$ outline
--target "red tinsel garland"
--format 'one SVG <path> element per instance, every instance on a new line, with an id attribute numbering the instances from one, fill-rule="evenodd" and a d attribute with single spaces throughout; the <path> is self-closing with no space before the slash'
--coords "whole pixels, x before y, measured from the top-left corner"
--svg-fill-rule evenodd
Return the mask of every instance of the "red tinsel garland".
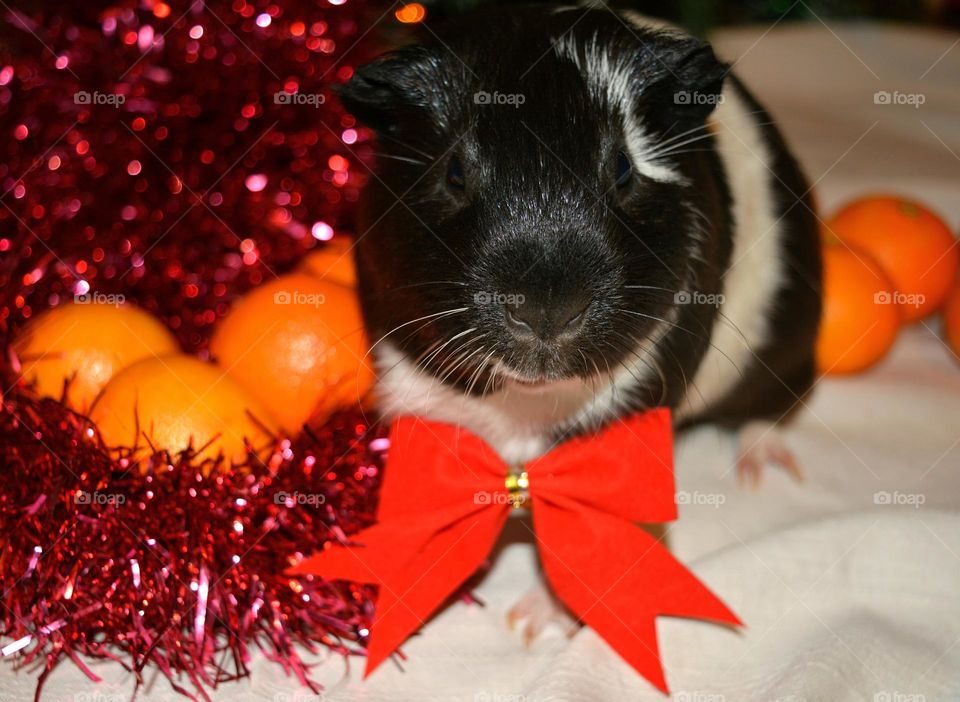
<path id="1" fill-rule="evenodd" d="M 372 25 L 384 13 L 360 0 L 215 0 L 185 4 L 147 0 L 100 3 L 47 1 L 30 10 L 0 8 L 0 328 L 6 343 L 33 314 L 82 294 L 121 295 L 158 315 L 174 330 L 185 350 L 203 356 L 210 333 L 233 299 L 296 264 L 308 250 L 348 230 L 365 171 L 356 160 L 370 157 L 369 135 L 338 105 L 330 90 L 374 51 Z M 371 523 L 375 509 L 382 436 L 358 410 L 341 413 L 320 428 L 281 445 L 265 465 L 256 459 L 236 470 L 200 463 L 193 454 L 153 456 L 147 474 L 105 451 L 90 423 L 54 400 L 37 398 L 16 380 L 16 359 L 0 358 L 3 404 L 0 413 L 0 627 L 4 657 L 25 664 L 43 661 L 38 690 L 53 667 L 68 658 L 85 670 L 83 656 L 116 659 L 140 679 L 145 666 L 157 665 L 181 693 L 206 698 L 206 688 L 246 674 L 251 649 L 257 647 L 309 685 L 308 672 L 295 646 L 327 646 L 343 652 L 361 651 L 375 593 L 368 588 L 283 577 L 291 553 L 308 552 Z"/>
<path id="2" fill-rule="evenodd" d="M 13 639 L 3 654 L 19 653 L 21 665 L 44 659 L 40 683 L 58 662 L 70 658 L 94 679 L 81 656 L 113 658 L 140 678 L 145 665 L 156 664 L 182 693 L 191 694 L 176 681 L 184 673 L 198 694 L 205 697 L 204 688 L 248 674 L 249 648 L 257 646 L 308 685 L 310 677 L 294 646 L 324 645 L 345 653 L 361 651 L 372 616 L 373 591 L 366 587 L 282 575 L 295 555 L 312 551 L 372 523 L 385 438 L 356 411 L 336 415 L 317 433 L 306 431 L 294 442 L 282 442 L 266 465 L 254 459 L 249 466 L 203 478 L 208 463 L 198 463 L 191 454 L 152 456 L 148 472 L 109 455 L 88 422 L 53 400 L 38 400 L 24 392 L 6 396 L 0 417 L 0 451 L 5 459 L 0 484 L 0 584 L 3 590 L 2 634 Z"/>

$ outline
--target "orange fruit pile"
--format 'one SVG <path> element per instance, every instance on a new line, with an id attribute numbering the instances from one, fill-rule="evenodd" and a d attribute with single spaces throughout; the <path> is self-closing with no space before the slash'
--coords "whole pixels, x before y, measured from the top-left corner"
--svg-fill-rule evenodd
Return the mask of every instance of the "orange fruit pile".
<path id="1" fill-rule="evenodd" d="M 942 219 L 922 204 L 895 196 L 878 195 L 864 197 L 846 205 L 827 221 L 823 234 L 824 282 L 824 310 L 817 347 L 817 360 L 820 373 L 850 373 L 865 369 L 880 360 L 893 345 L 901 324 L 922 319 L 943 308 L 956 283 L 960 257 L 958 242 Z M 952 315 L 960 316 L 952 307 L 947 310 L 948 338 Z"/>
<path id="2" fill-rule="evenodd" d="M 368 346 L 353 285 L 353 267 L 344 241 L 322 250 L 303 272 L 288 274 L 253 290 L 238 301 L 216 329 L 209 348 L 220 366 L 179 353 L 175 337 L 160 321 L 130 304 L 69 304 L 37 315 L 13 339 L 13 349 L 20 362 L 22 379 L 42 395 L 55 397 L 93 420 L 105 444 L 111 448 L 138 448 L 135 461 L 156 449 L 176 454 L 192 445 L 202 461 L 221 453 L 234 464 L 244 462 L 250 448 L 258 453 L 270 446 L 277 431 L 293 435 L 309 420 L 321 421 L 337 408 L 358 403 L 373 383 L 373 373 L 366 359 Z"/>

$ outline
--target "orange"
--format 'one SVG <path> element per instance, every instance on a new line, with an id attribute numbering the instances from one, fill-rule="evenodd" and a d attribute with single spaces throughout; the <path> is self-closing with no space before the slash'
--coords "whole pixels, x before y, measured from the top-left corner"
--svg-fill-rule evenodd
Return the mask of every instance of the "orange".
<path id="1" fill-rule="evenodd" d="M 900 326 L 900 308 L 892 299 L 893 286 L 879 265 L 863 252 L 856 252 L 841 245 L 823 246 L 824 285 L 824 299 L 823 314 L 816 347 L 817 366 L 821 373 L 840 374 L 860 371 L 879 361 L 892 346 Z"/>
<path id="2" fill-rule="evenodd" d="M 173 353 L 178 350 L 177 343 L 171 332 L 158 320 L 139 308 L 102 295 L 84 304 L 74 302 L 43 312 L 26 324 L 12 344 L 22 366 L 22 377 L 29 382 L 35 382 L 38 394 L 61 399 L 65 381 L 69 380 L 65 398 L 66 404 L 77 411 L 85 414 L 98 393 L 117 372 L 143 358 Z"/>
<path id="3" fill-rule="evenodd" d="M 956 275 L 960 259 L 960 250 L 953 235 L 941 218 L 921 204 L 895 196 L 870 196 L 854 201 L 842 208 L 827 224 L 829 231 L 845 243 L 869 254 L 880 264 L 894 284 L 893 294 L 901 306 L 904 320 L 908 322 L 922 319 L 938 309 L 942 304 Z"/>
<path id="4" fill-rule="evenodd" d="M 352 249 L 353 241 L 347 237 L 341 236 L 334 238 L 317 249 L 306 255 L 301 265 L 304 272 L 325 280 L 343 285 L 350 288 L 356 288 L 356 274 Z"/>
<path id="5" fill-rule="evenodd" d="M 945 334 L 947 342 L 954 353 L 957 360 L 960 360 L 960 279 L 954 283 L 952 289 L 948 296 L 944 311 L 944 320 Z"/>
<path id="6" fill-rule="evenodd" d="M 175 454 L 192 445 L 195 450 L 205 447 L 199 455 L 200 460 L 214 457 L 221 451 L 228 460 L 241 464 L 247 457 L 244 438 L 258 451 L 271 446 L 270 434 L 261 425 L 270 429 L 270 418 L 258 402 L 217 366 L 183 354 L 176 354 L 163 357 L 145 359 L 124 369 L 109 382 L 95 402 L 90 416 L 108 447 L 137 447 L 139 455 L 148 454 L 151 446 Z"/>
<path id="7" fill-rule="evenodd" d="M 305 273 L 291 273 L 254 289 L 240 300 L 221 322 L 211 341 L 211 351 L 218 363 L 266 407 L 281 428 L 289 434 L 298 432 L 307 420 L 321 419 L 338 406 L 356 404 L 371 386 L 373 374 L 364 358 L 368 348 L 357 299 L 353 291 L 340 285 L 318 279 Z"/>

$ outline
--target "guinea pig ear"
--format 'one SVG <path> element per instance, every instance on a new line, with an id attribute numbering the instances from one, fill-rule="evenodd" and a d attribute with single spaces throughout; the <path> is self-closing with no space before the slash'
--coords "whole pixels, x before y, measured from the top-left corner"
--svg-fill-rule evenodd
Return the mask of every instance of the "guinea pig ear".
<path id="1" fill-rule="evenodd" d="M 664 45 L 656 47 L 654 62 L 661 70 L 653 90 L 661 107 L 678 123 L 692 127 L 702 123 L 722 100 L 722 88 L 729 67 L 717 59 L 710 44 L 691 36 L 673 38 Z"/>
<path id="2" fill-rule="evenodd" d="M 411 46 L 386 53 L 375 60 L 357 68 L 350 80 L 338 89 L 338 93 L 345 107 L 362 122 L 380 131 L 388 131 L 407 115 L 431 103 L 431 87 L 436 84 L 435 77 L 438 63 L 435 55 L 427 48 L 420 46 Z"/>

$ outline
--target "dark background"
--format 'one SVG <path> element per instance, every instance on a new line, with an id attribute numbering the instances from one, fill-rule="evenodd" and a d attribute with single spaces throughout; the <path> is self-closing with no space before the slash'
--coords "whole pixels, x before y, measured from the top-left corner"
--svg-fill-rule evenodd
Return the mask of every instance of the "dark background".
<path id="1" fill-rule="evenodd" d="M 750 0 L 739 2 L 723 2 L 719 0 L 640 0 L 631 2 L 610 2 L 612 6 L 634 9 L 648 15 L 664 18 L 686 27 L 695 33 L 702 33 L 715 26 L 750 23 L 770 24 L 777 21 L 799 21 L 875 19 L 960 27 L 960 0 Z M 435 19 L 489 4 L 527 4 L 528 0 L 420 0 Z"/>

